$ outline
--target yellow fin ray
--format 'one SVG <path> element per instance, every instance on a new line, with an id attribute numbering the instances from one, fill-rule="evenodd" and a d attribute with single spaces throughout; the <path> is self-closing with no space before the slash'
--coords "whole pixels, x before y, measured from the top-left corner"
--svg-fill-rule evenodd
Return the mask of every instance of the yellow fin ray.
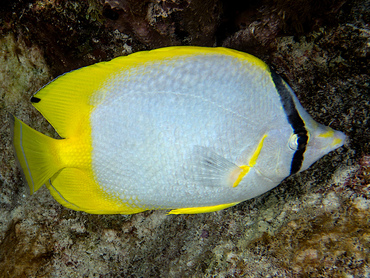
<path id="1" fill-rule="evenodd" d="M 240 202 L 234 202 L 236 203 L 232 203 L 217 205 L 214 206 L 198 207 L 182 208 L 178 209 L 174 209 L 168 212 L 168 214 L 195 214 L 204 213 L 213 212 L 221 210 L 237 205 Z"/>

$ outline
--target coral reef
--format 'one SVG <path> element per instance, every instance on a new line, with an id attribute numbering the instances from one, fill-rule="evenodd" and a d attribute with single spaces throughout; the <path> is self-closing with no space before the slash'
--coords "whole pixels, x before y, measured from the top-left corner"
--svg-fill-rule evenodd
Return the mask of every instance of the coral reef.
<path id="1" fill-rule="evenodd" d="M 369 119 L 370 104 L 369 85 L 370 75 L 368 67 L 370 38 L 369 23 L 370 1 L 270 1 L 232 1 L 210 0 L 157 0 L 137 1 L 131 0 L 101 1 L 15 0 L 0 3 L 0 121 L 0 272 L 2 277 L 368 277 L 370 273 L 370 138 Z M 92 215 L 67 209 L 58 204 L 44 187 L 30 197 L 19 174 L 12 150 L 9 112 L 49 136 L 57 136 L 54 130 L 29 102 L 30 96 L 56 76 L 79 67 L 134 52 L 169 45 L 226 46 L 254 54 L 268 63 L 289 82 L 306 110 L 319 122 L 345 132 L 350 140 L 344 147 L 324 157 L 307 171 L 288 178 L 275 189 L 261 196 L 220 212 L 197 215 L 168 215 L 163 211 L 150 211 L 131 216 L 113 215 Z"/>

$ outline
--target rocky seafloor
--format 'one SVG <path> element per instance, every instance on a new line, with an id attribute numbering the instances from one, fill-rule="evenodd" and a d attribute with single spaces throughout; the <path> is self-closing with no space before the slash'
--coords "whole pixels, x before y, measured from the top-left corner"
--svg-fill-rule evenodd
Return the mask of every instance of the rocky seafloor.
<path id="1" fill-rule="evenodd" d="M 113 1 L 107 0 L 69 1 L 43 0 L 37 1 L 8 0 L 0 2 L 0 164 L 0 277 L 370 277 L 370 119 L 369 60 L 370 36 L 370 1 L 253 1 L 189 0 Z M 319 122 L 346 133 L 350 139 L 346 145 L 324 157 L 306 171 L 288 178 L 276 188 L 259 197 L 222 211 L 196 215 L 166 215 L 166 211 L 150 211 L 134 215 L 92 215 L 67 209 L 56 202 L 45 187 L 30 196 L 23 182 L 15 161 L 11 141 L 9 112 L 43 133 L 55 137 L 55 131 L 32 106 L 29 99 L 37 90 L 60 74 L 84 66 L 141 50 L 157 48 L 170 45 L 224 46 L 251 53 L 264 60 L 287 80 L 308 112 Z"/>

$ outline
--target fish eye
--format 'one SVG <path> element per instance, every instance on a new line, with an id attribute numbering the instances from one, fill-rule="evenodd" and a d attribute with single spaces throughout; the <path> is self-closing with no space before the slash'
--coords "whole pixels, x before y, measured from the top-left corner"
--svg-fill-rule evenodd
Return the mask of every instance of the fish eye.
<path id="1" fill-rule="evenodd" d="M 300 132 L 292 134 L 289 140 L 289 145 L 290 149 L 295 150 L 293 151 L 305 149 L 307 145 L 309 139 L 309 135 L 308 132 Z"/>
<path id="2" fill-rule="evenodd" d="M 294 151 L 296 151 L 298 148 L 298 137 L 299 139 L 298 135 L 293 133 L 290 138 L 289 141 L 289 148 Z"/>

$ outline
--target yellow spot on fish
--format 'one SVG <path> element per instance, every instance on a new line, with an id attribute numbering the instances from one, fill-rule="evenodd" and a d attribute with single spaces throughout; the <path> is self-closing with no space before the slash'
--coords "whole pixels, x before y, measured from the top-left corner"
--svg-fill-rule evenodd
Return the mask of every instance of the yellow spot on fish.
<path id="1" fill-rule="evenodd" d="M 329 129 L 328 131 L 317 136 L 320 137 L 325 138 L 329 138 L 334 136 L 334 131 L 333 129 Z"/>
<path id="2" fill-rule="evenodd" d="M 339 138 L 335 138 L 332 143 L 331 146 L 335 146 L 342 143 L 343 140 Z"/>
<path id="3" fill-rule="evenodd" d="M 238 167 L 241 168 L 240 171 L 239 175 L 233 185 L 233 187 L 237 187 L 238 185 L 248 172 L 249 172 L 250 168 L 254 167 L 260 154 L 261 150 L 263 146 L 263 143 L 267 135 L 265 134 L 260 141 L 258 145 L 249 162 L 249 165 L 242 165 Z"/>

